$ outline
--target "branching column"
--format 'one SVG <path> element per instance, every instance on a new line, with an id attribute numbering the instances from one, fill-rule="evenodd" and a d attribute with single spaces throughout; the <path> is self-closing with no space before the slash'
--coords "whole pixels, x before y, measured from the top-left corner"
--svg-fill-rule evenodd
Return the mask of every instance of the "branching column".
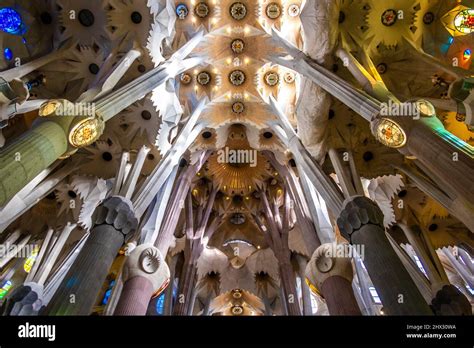
<path id="1" fill-rule="evenodd" d="M 197 209 L 196 217 L 194 219 L 192 194 L 190 192 L 186 201 L 186 240 L 183 276 L 180 280 L 178 296 L 178 300 L 174 312 L 175 315 L 187 315 L 192 312 L 193 296 L 193 292 L 196 284 L 197 261 L 204 247 L 203 240 L 205 236 L 212 237 L 204 234 L 208 225 L 212 210 L 218 190 L 218 186 L 214 186 L 211 191 L 207 200 L 203 200 Z M 196 226 L 193 222 L 196 221 Z"/>
<path id="2" fill-rule="evenodd" d="M 425 231 L 416 225 L 409 226 L 404 224 L 399 223 L 407 238 L 419 257 L 422 264 L 427 274 L 431 284 L 433 299 L 431 305 L 436 315 L 472 315 L 472 308 L 469 301 L 455 286 L 450 284 L 449 280 L 438 256 L 432 245 L 430 240 Z"/>
<path id="3" fill-rule="evenodd" d="M 260 193 L 266 224 L 263 224 L 258 215 L 254 215 L 256 221 L 263 233 L 266 241 L 270 246 L 274 253 L 279 263 L 280 274 L 283 296 L 282 300 L 284 303 L 289 315 L 294 316 L 301 316 L 301 311 L 297 300 L 296 279 L 291 260 L 291 252 L 289 248 L 289 243 L 291 203 L 289 192 L 285 190 L 283 213 L 281 217 L 279 205 L 275 201 L 272 208 L 268 199 L 266 189 L 260 189 Z"/>

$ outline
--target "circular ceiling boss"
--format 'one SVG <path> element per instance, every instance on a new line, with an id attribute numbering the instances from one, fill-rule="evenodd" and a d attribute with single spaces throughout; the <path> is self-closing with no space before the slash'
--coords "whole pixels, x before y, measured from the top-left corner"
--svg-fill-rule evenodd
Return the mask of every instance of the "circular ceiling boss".
<path id="1" fill-rule="evenodd" d="M 282 10 L 279 4 L 275 3 L 270 3 L 266 8 L 266 14 L 269 18 L 274 20 L 278 19 L 281 15 Z"/>
<path id="2" fill-rule="evenodd" d="M 207 72 L 200 72 L 197 76 L 197 81 L 200 85 L 205 86 L 207 86 L 211 81 L 211 77 L 209 73 Z"/>
<path id="3" fill-rule="evenodd" d="M 381 18 L 382 24 L 386 26 L 393 26 L 397 21 L 398 14 L 396 10 L 392 9 L 387 9 L 389 10 L 385 10 Z"/>
<path id="4" fill-rule="evenodd" d="M 291 17 L 297 17 L 300 13 L 301 12 L 300 7 L 296 4 L 291 4 L 288 9 L 288 13 L 290 16 Z"/>
<path id="5" fill-rule="evenodd" d="M 271 71 L 266 73 L 264 79 L 266 84 L 271 87 L 278 85 L 280 79 L 278 73 L 276 72 Z"/>
<path id="6" fill-rule="evenodd" d="M 236 114 L 241 114 L 245 111 L 245 107 L 244 103 L 243 103 L 239 101 L 232 104 L 232 111 Z"/>
<path id="7" fill-rule="evenodd" d="M 187 85 L 191 83 L 192 82 L 192 78 L 190 74 L 186 73 L 182 73 L 184 74 L 181 74 L 180 79 L 181 83 L 184 83 L 182 84 Z"/>
<path id="8" fill-rule="evenodd" d="M 244 72 L 240 70 L 234 70 L 229 76 L 229 81 L 235 86 L 240 86 L 245 83 L 246 79 L 246 76 Z"/>
<path id="9" fill-rule="evenodd" d="M 247 13 L 247 8 L 244 4 L 240 2 L 235 2 L 237 3 L 233 3 L 230 8 L 230 14 L 232 18 L 239 21 L 244 19 L 246 17 Z"/>
<path id="10" fill-rule="evenodd" d="M 205 18 L 209 15 L 210 11 L 209 7 L 205 2 L 201 2 L 197 4 L 194 11 L 197 17 L 198 16 L 200 18 Z"/>
<path id="11" fill-rule="evenodd" d="M 231 48 L 234 53 L 239 54 L 243 53 L 245 48 L 245 44 L 243 40 L 239 39 L 234 39 L 231 44 Z"/>

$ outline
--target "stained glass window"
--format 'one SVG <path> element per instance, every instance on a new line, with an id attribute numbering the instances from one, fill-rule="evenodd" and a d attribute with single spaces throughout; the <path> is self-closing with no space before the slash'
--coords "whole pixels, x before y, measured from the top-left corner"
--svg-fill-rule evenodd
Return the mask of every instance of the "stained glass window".
<path id="1" fill-rule="evenodd" d="M 375 304 L 381 304 L 381 301 L 379 296 L 375 288 L 376 287 L 369 287 L 369 290 Z"/>
<path id="2" fill-rule="evenodd" d="M 184 4 L 179 4 L 176 8 L 176 12 L 177 16 L 181 19 L 185 19 L 188 15 L 189 11 L 186 5 Z"/>
<path id="3" fill-rule="evenodd" d="M 21 16 L 15 9 L 7 7 L 3 7 L 5 8 L 0 8 L 0 30 L 1 30 L 9 34 L 18 35 L 22 35 L 24 32 L 24 25 Z"/>
<path id="4" fill-rule="evenodd" d="M 8 61 L 12 60 L 13 58 L 13 53 L 11 49 L 7 47 L 7 48 L 4 49 L 4 58 Z"/>
<path id="5" fill-rule="evenodd" d="M 474 9 L 467 9 L 459 12 L 456 16 L 454 20 L 454 23 L 456 30 L 462 33 L 467 34 L 474 32 Z"/>
<path id="6" fill-rule="evenodd" d="M 0 300 L 2 300 L 6 295 L 11 288 L 12 287 L 12 283 L 11 281 L 7 281 L 0 290 Z"/>
<path id="7" fill-rule="evenodd" d="M 37 258 L 39 250 L 39 248 L 40 247 L 36 246 L 33 251 L 32 253 L 27 259 L 24 264 L 24 269 L 26 273 L 29 273 L 31 270 Z"/>
<path id="8" fill-rule="evenodd" d="M 102 301 L 102 305 L 107 305 L 108 302 L 110 298 L 113 288 L 115 284 L 115 280 L 112 280 L 109 284 L 109 286 L 107 290 L 104 295 L 104 297 Z"/>
<path id="9" fill-rule="evenodd" d="M 470 49 L 466 49 L 463 54 L 463 58 L 465 61 L 470 60 L 472 55 L 472 51 Z"/>
<path id="10" fill-rule="evenodd" d="M 163 315 L 164 313 L 165 294 L 166 293 L 162 293 L 159 297 L 156 303 L 156 311 L 158 315 Z"/>

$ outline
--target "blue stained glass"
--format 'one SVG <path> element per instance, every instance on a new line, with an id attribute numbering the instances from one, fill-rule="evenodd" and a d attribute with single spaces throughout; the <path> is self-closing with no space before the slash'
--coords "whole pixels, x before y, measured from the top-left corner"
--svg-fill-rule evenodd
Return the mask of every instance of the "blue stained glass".
<path id="1" fill-rule="evenodd" d="M 177 16 L 181 19 L 185 19 L 188 16 L 189 12 L 189 11 L 186 5 L 184 4 L 179 4 L 176 8 L 176 12 Z"/>
<path id="2" fill-rule="evenodd" d="M 13 59 L 13 53 L 11 49 L 7 47 L 7 48 L 4 49 L 4 56 L 7 61 L 9 61 Z"/>
<path id="3" fill-rule="evenodd" d="M 115 280 L 112 280 L 109 284 L 109 286 L 107 290 L 104 295 L 104 297 L 102 301 L 102 305 L 107 305 L 108 302 L 112 293 L 113 288 L 115 284 Z"/>
<path id="4" fill-rule="evenodd" d="M 22 20 L 21 16 L 17 11 L 12 8 L 6 7 L 0 9 L 0 30 L 1 30 L 9 34 L 18 35 L 22 34 L 24 29 L 24 24 Z"/>
<path id="5" fill-rule="evenodd" d="M 165 293 L 162 293 L 159 297 L 156 303 L 156 311 L 158 315 L 163 315 L 164 313 L 164 307 L 165 297 Z"/>

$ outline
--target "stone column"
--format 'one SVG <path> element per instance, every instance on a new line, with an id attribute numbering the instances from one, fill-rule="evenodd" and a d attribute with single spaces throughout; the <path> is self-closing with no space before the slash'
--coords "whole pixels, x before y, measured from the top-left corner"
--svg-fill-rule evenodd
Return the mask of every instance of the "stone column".
<path id="1" fill-rule="evenodd" d="M 474 148 L 448 132 L 435 115 L 436 110 L 431 110 L 428 102 L 415 104 L 423 116 L 420 120 L 411 120 L 408 113 L 405 117 L 382 117 L 384 106 L 381 101 L 359 90 L 340 77 L 320 65 L 284 39 L 275 29 L 272 37 L 295 58 L 292 60 L 284 59 L 280 57 L 272 57 L 273 62 L 294 70 L 308 78 L 371 123 L 373 133 L 382 144 L 396 148 L 404 155 L 415 157 L 423 166 L 427 168 L 453 191 L 455 195 L 462 199 L 474 210 L 474 189 L 469 179 L 474 177 Z M 398 139 L 399 144 L 388 144 L 388 141 L 396 142 L 394 131 L 399 128 L 400 133 L 405 133 L 405 139 Z M 379 126 L 385 121 L 384 136 L 380 138 Z M 395 122 L 386 123 L 388 118 Z M 396 103 L 395 106 L 404 106 Z M 428 111 L 431 115 L 425 115 Z M 468 84 L 472 85 L 469 79 Z"/>
<path id="2" fill-rule="evenodd" d="M 115 196 L 110 198 L 97 208 L 93 216 L 94 226 L 89 237 L 43 314 L 48 315 L 89 315 L 95 303 L 99 292 L 106 278 L 110 268 L 120 249 L 126 240 L 128 235 L 132 234 L 137 228 L 138 222 L 134 215 L 131 203 L 121 197 Z"/>
<path id="3" fill-rule="evenodd" d="M 49 166 L 67 151 L 68 145 L 67 136 L 63 127 L 55 122 L 47 121 L 32 129 L 9 146 L 5 150 L 0 152 L 0 206 L 5 204 L 9 200 L 28 183 Z"/>
<path id="4" fill-rule="evenodd" d="M 406 143 L 398 150 L 403 154 L 415 158 L 415 164 L 423 170 L 444 191 L 458 204 L 465 205 L 467 209 L 474 210 L 474 187 L 472 184 L 472 177 L 474 177 L 474 151 L 473 147 L 465 143 L 454 136 L 445 129 L 441 121 L 435 115 L 430 115 L 431 117 L 421 117 L 420 120 L 412 120 L 407 117 L 390 117 L 390 120 L 394 122 L 400 126 L 406 134 Z M 377 120 L 372 123 L 372 128 L 375 135 L 379 122 L 385 122 L 382 120 Z"/>
<path id="5" fill-rule="evenodd" d="M 432 311 L 417 288 L 414 282 L 393 249 L 385 233 L 383 225 L 383 214 L 379 207 L 369 198 L 358 196 L 345 202 L 344 208 L 337 221 L 341 234 L 355 247 L 359 246 L 364 247 L 364 255 L 361 255 L 370 277 L 381 299 L 384 308 L 384 312 L 388 315 L 433 315 Z"/>
<path id="6" fill-rule="evenodd" d="M 124 284 L 120 299 L 117 305 L 114 315 L 125 316 L 145 316 L 151 298 L 159 296 L 168 285 L 170 280 L 170 271 L 159 250 L 151 244 L 143 244 L 134 249 L 127 259 L 122 271 L 123 282 Z"/>
<path id="7" fill-rule="evenodd" d="M 76 146 L 81 147 L 90 145 L 100 137 L 104 127 L 104 123 L 171 78 L 201 63 L 201 58 L 192 58 L 184 60 L 173 59 L 167 62 L 106 96 L 94 102 L 95 114 L 77 118 L 82 115 L 69 115 L 56 103 L 52 102 L 43 112 L 48 114 L 43 117 L 42 123 L 26 133 L 16 142 L 0 152 L 0 207 L 4 204 L 43 170 L 68 151 L 68 141 L 69 133 L 77 126 L 76 132 L 90 130 L 87 122 L 93 123 L 97 134 L 86 143 Z M 200 32 L 192 41 L 183 47 L 177 54 L 183 50 L 187 53 L 198 44 L 204 33 Z M 28 157 L 23 157 L 25 161 L 23 165 L 18 165 L 16 154 L 26 152 Z M 78 147 L 71 145 L 68 152 L 73 153 Z M 68 104 L 68 101 L 64 101 L 63 106 Z M 54 110 L 50 110 L 55 103 Z"/>
<path id="8" fill-rule="evenodd" d="M 353 273 L 351 259 L 347 257 L 338 257 L 338 248 L 345 248 L 342 244 L 338 246 L 337 243 L 328 243 L 319 247 L 314 253 L 306 268 L 306 277 L 322 296 L 326 301 L 330 315 L 362 315 L 352 288 Z"/>
<path id="9" fill-rule="evenodd" d="M 309 316 L 313 315 L 313 312 L 311 300 L 311 292 L 309 288 L 305 282 L 305 272 L 308 262 L 305 256 L 297 254 L 295 257 L 298 264 L 298 275 L 300 278 L 301 282 L 302 302 L 303 306 L 302 307 L 302 311 L 305 316 Z"/>

